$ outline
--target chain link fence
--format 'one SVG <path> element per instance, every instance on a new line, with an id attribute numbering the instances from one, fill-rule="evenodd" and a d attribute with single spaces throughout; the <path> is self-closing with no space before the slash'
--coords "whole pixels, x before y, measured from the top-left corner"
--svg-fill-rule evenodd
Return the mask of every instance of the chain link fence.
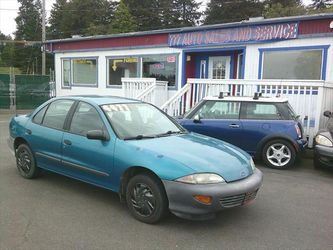
<path id="1" fill-rule="evenodd" d="M 0 110 L 5 111 L 16 113 L 17 110 L 31 110 L 37 107 L 44 102 L 49 99 L 55 96 L 54 83 L 52 77 L 48 75 L 15 75 L 12 70 L 10 74 L 0 74 Z"/>

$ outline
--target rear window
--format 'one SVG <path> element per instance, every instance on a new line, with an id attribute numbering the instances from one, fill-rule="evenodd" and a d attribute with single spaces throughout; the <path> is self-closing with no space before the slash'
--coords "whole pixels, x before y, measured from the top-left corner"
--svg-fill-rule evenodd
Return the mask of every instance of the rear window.
<path id="1" fill-rule="evenodd" d="M 263 103 L 247 102 L 249 103 L 244 103 L 244 107 L 242 111 L 242 118 L 244 119 L 265 120 L 278 120 L 282 119 L 281 115 L 278 110 L 275 104 L 271 103 Z"/>

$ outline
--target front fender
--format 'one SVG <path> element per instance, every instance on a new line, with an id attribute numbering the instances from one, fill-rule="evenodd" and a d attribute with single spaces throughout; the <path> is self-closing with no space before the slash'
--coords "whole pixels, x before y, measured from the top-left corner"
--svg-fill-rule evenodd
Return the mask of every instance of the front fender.
<path id="1" fill-rule="evenodd" d="M 261 140 L 257 145 L 255 156 L 257 159 L 261 158 L 261 156 L 262 150 L 266 143 L 269 141 L 277 139 L 282 139 L 287 141 L 292 144 L 296 151 L 297 152 L 299 151 L 299 147 L 294 138 L 285 134 L 279 133 L 275 133 L 277 134 L 272 134 L 268 135 Z"/>
<path id="2" fill-rule="evenodd" d="M 112 177 L 112 182 L 114 187 L 118 192 L 121 182 L 121 178 L 127 169 L 134 166 L 139 166 L 147 169 L 152 172 L 162 180 L 173 180 L 181 176 L 189 175 L 194 173 L 195 171 L 174 159 L 172 159 L 166 156 L 157 154 L 153 150 L 151 151 L 134 145 L 122 140 L 117 139 L 115 144 L 114 159 L 114 173 Z"/>

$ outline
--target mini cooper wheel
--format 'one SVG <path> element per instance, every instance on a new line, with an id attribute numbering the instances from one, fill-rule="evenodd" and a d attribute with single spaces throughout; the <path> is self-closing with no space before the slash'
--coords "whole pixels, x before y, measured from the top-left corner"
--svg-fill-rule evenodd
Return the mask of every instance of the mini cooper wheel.
<path id="1" fill-rule="evenodd" d="M 21 176 L 27 179 L 31 179 L 36 177 L 39 174 L 40 170 L 36 165 L 35 160 L 33 154 L 28 145 L 24 144 L 22 144 L 18 146 L 16 153 L 16 161 L 18 170 Z"/>
<path id="2" fill-rule="evenodd" d="M 294 164 L 296 156 L 296 153 L 294 147 L 288 142 L 284 140 L 276 139 L 278 140 L 273 140 L 269 142 L 265 145 L 263 149 L 262 156 L 263 160 L 268 167 L 278 169 L 286 169 L 290 167 Z"/>
<path id="3" fill-rule="evenodd" d="M 151 176 L 139 174 L 131 178 L 127 186 L 126 199 L 127 205 L 132 215 L 137 219 L 145 223 L 151 224 L 156 223 L 160 220 L 167 214 L 168 208 L 168 203 L 164 189 L 161 183 L 157 180 Z"/>

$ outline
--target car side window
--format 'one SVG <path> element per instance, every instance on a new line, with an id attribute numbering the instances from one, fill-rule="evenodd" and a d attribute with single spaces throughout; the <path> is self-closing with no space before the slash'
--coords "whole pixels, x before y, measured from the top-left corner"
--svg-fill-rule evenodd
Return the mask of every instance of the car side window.
<path id="1" fill-rule="evenodd" d="M 45 106 L 45 107 L 38 111 L 36 115 L 33 118 L 33 122 L 37 124 L 41 124 L 42 123 L 45 112 L 47 109 L 48 105 Z"/>
<path id="2" fill-rule="evenodd" d="M 242 118 L 245 119 L 267 120 L 279 120 L 281 119 L 281 115 L 275 105 L 271 103 L 258 103 L 252 102 L 254 103 L 246 103 L 246 104 L 243 111 L 242 112 Z"/>
<path id="3" fill-rule="evenodd" d="M 239 119 L 240 106 L 240 102 L 228 101 L 206 101 L 197 111 L 194 115 L 199 115 L 201 119 Z"/>
<path id="4" fill-rule="evenodd" d="M 66 117 L 72 105 L 73 105 L 74 101 L 70 100 L 58 100 L 53 102 L 52 102 L 47 110 L 43 120 L 42 123 L 45 126 L 57 129 L 63 129 L 64 123 L 66 119 Z"/>
<path id="5" fill-rule="evenodd" d="M 91 130 L 102 130 L 104 126 L 104 124 L 101 119 L 97 111 L 94 107 L 89 104 L 82 102 L 80 102 L 75 111 L 71 122 L 70 128 L 70 132 L 84 136 L 86 136 L 87 132 Z"/>

